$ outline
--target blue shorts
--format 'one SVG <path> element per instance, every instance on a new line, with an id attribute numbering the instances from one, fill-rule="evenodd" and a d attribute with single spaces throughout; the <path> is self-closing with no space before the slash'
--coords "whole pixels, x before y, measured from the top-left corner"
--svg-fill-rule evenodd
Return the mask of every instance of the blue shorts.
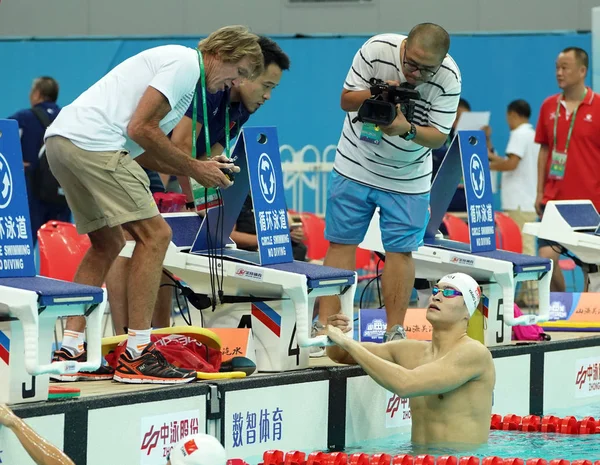
<path id="1" fill-rule="evenodd" d="M 376 207 L 380 207 L 380 227 L 383 246 L 387 252 L 394 252 L 403 253 L 415 251 L 422 245 L 426 227 L 430 218 L 429 205 L 430 193 L 413 195 L 388 192 L 377 189 L 358 183 L 332 171 L 329 181 L 327 203 L 325 238 L 331 242 L 341 244 L 359 244 L 363 241 Z"/>

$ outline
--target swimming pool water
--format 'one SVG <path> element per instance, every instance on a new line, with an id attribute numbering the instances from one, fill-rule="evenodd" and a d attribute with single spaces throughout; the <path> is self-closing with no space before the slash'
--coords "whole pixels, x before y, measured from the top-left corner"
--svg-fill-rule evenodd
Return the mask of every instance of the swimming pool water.
<path id="1" fill-rule="evenodd" d="M 429 450 L 425 453 L 436 456 L 453 455 L 457 457 L 468 456 L 475 456 L 481 458 L 489 456 L 495 456 L 503 458 L 520 458 L 525 460 L 535 458 L 541 458 L 549 461 L 553 459 L 563 459 L 571 461 L 585 459 L 593 461 L 600 460 L 600 434 L 584 435 L 572 435 L 548 433 L 528 433 L 516 431 L 490 431 L 489 443 L 473 451 L 464 452 L 449 448 L 440 448 L 433 450 Z M 410 441 L 410 433 L 404 433 L 385 438 L 365 441 L 360 443 L 347 446 L 344 452 L 348 454 L 361 453 L 372 455 L 378 453 L 386 453 L 392 455 L 409 454 L 415 456 L 424 452 L 414 448 Z M 588 415 L 600 420 L 600 402 L 594 404 L 576 408 L 547 410 L 546 414 L 562 417 L 573 416 L 580 420 Z M 262 462 L 262 457 L 254 456 L 244 458 L 249 464 L 254 465 Z M 306 454 L 314 451 L 305 449 Z"/>
<path id="2" fill-rule="evenodd" d="M 593 461 L 600 460 L 600 434 L 584 435 L 572 435 L 549 433 L 528 433 L 516 431 L 490 431 L 488 444 L 470 452 L 458 452 L 449 448 L 440 448 L 426 453 L 437 456 L 442 455 L 467 456 L 472 455 L 482 458 L 488 456 L 497 456 L 503 458 L 521 458 L 525 460 L 533 458 L 542 458 L 547 460 L 558 459 L 565 459 L 570 461 L 584 459 Z M 346 448 L 345 452 L 349 454 L 360 452 L 370 454 L 385 452 L 391 455 L 404 454 L 416 455 L 424 452 L 414 448 L 410 441 L 410 432 L 383 439 L 371 440 Z M 588 416 L 593 416 L 597 421 L 600 417 L 600 403 L 576 408 L 547 410 L 546 414 L 562 417 L 569 416 L 574 416 L 579 420 Z"/>

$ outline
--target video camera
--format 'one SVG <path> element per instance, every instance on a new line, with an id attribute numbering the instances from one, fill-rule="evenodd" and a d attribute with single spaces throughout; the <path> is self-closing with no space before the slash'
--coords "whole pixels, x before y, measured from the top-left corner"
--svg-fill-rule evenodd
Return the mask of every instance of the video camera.
<path id="1" fill-rule="evenodd" d="M 372 123 L 379 126 L 386 126 L 390 125 L 397 115 L 396 105 L 400 105 L 401 110 L 408 122 L 412 122 L 416 101 L 420 99 L 420 93 L 416 90 L 414 86 L 408 83 L 404 83 L 398 86 L 390 85 L 381 80 L 375 78 L 371 78 L 370 83 L 371 98 L 365 100 L 358 110 L 358 115 L 354 118 L 353 122 L 358 121 Z"/>

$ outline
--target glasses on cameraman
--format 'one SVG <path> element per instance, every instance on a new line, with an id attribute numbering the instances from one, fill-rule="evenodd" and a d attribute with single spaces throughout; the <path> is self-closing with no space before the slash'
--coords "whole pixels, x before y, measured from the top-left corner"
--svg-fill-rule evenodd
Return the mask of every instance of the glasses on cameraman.
<path id="1" fill-rule="evenodd" d="M 408 63 L 404 57 L 403 62 L 403 66 L 411 73 L 418 71 L 423 78 L 428 79 L 432 78 L 438 71 L 440 69 L 433 70 L 426 68 L 421 67 L 413 63 L 409 62 Z"/>

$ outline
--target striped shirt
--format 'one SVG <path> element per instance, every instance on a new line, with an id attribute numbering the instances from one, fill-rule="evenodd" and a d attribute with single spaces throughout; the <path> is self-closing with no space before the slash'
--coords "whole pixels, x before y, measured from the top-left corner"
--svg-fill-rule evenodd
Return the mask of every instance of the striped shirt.
<path id="1" fill-rule="evenodd" d="M 348 112 L 346 116 L 337 149 L 334 168 L 340 174 L 357 182 L 382 190 L 408 194 L 420 194 L 429 192 L 431 183 L 432 161 L 431 149 L 403 139 L 399 136 L 388 136 L 384 134 L 379 146 L 359 139 L 363 123 L 358 121 L 352 123 L 358 112 Z M 416 88 L 421 96 L 416 105 L 413 121 L 416 126 L 431 126 L 445 134 L 449 133 L 456 116 L 456 111 L 461 91 L 461 76 L 458 66 L 451 57 L 447 54 L 440 68 L 430 81 L 419 84 Z M 406 36 L 389 33 L 374 36 L 367 41 L 356 54 L 344 83 L 344 88 L 350 91 L 368 90 L 371 86 L 369 80 L 374 77 L 385 81 L 398 81 L 403 84 L 406 80 L 401 70 L 400 47 Z"/>

